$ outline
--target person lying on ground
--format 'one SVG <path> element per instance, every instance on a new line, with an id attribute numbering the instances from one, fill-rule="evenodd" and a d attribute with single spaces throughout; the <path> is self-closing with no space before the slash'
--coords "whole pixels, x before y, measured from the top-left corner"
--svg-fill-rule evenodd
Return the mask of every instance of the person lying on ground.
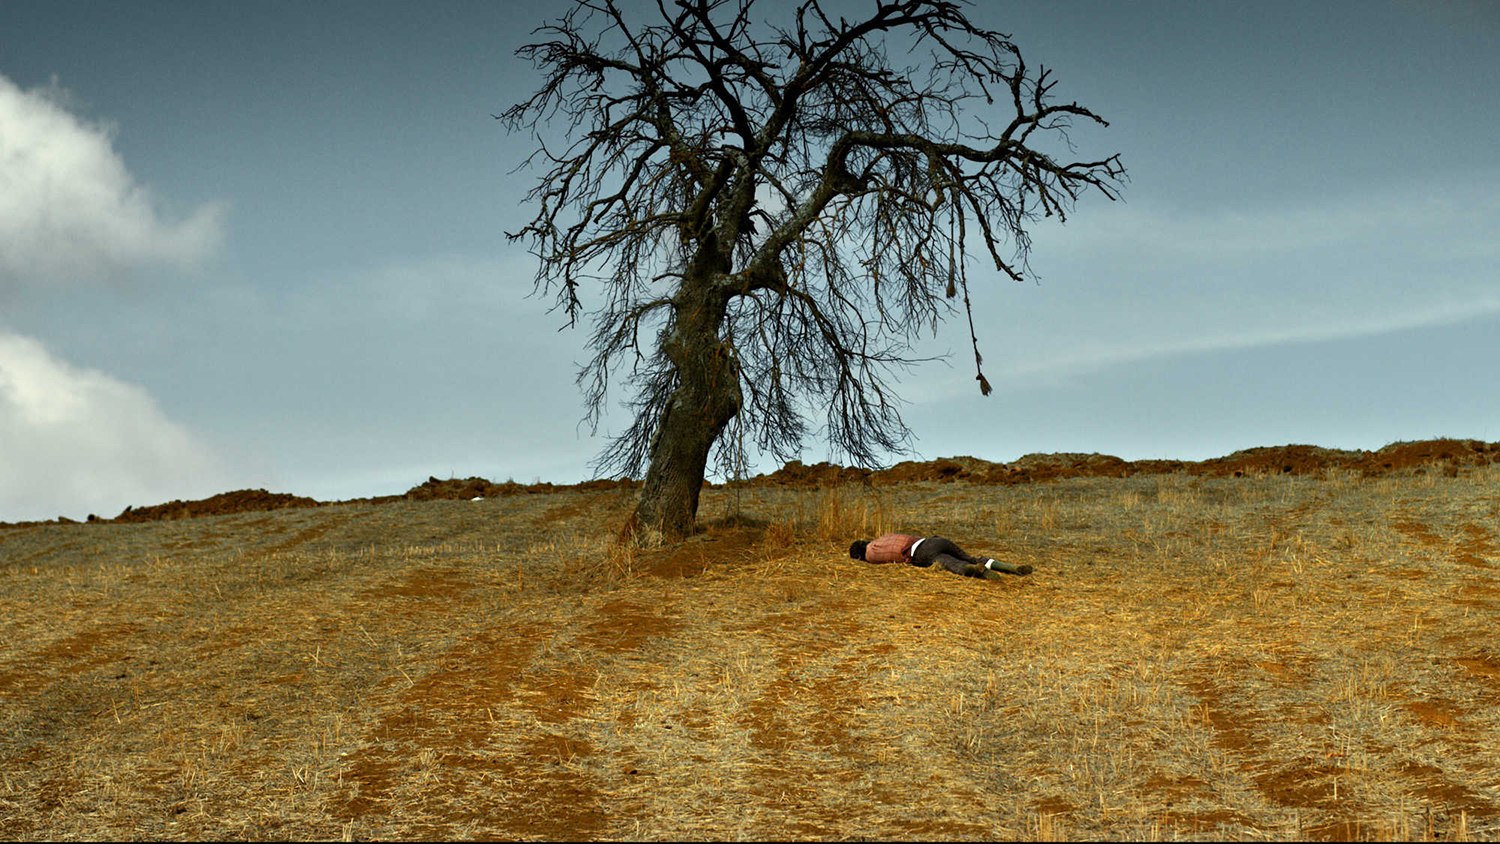
<path id="1" fill-rule="evenodd" d="M 904 562 L 919 567 L 930 567 L 935 561 L 951 573 L 983 579 L 987 570 L 1018 575 L 1029 575 L 1033 570 L 1032 566 L 1007 563 L 990 558 L 976 558 L 966 553 L 950 540 L 940 536 L 923 537 L 904 533 L 887 533 L 872 541 L 858 540 L 851 544 L 849 554 L 851 558 L 872 563 Z"/>

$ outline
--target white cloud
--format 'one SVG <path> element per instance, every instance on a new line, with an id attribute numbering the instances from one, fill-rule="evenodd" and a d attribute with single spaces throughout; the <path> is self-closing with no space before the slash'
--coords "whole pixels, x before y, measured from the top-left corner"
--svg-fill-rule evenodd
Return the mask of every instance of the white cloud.
<path id="1" fill-rule="evenodd" d="M 48 519 L 60 515 L 78 519 L 90 512 L 110 518 L 128 505 L 154 504 L 177 498 L 198 498 L 224 491 L 225 470 L 213 451 L 181 426 L 169 420 L 145 390 L 93 370 L 75 367 L 53 356 L 42 344 L 32 338 L 0 332 L 0 521 Z"/>
<path id="2" fill-rule="evenodd" d="M 140 265 L 190 266 L 215 251 L 221 239 L 222 205 L 202 206 L 185 219 L 174 223 L 161 217 L 148 189 L 136 183 L 113 148 L 109 130 L 83 121 L 64 107 L 65 94 L 54 87 L 23 90 L 0 75 L 0 295 L 28 287 L 113 279 Z"/>

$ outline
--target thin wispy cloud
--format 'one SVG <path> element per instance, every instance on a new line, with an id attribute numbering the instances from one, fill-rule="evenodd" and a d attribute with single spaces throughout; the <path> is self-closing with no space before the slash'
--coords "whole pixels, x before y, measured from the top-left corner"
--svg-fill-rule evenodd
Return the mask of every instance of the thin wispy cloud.
<path id="1" fill-rule="evenodd" d="M 1225 261 L 1246 256 L 1270 256 L 1360 244 L 1372 237 L 1393 238 L 1404 244 L 1427 244 L 1427 251 L 1441 255 L 1453 241 L 1493 244 L 1488 237 L 1500 231 L 1500 171 L 1469 174 L 1461 181 L 1370 187 L 1357 192 L 1280 205 L 1241 205 L 1226 201 L 1206 209 L 1172 207 L 1146 200 L 1090 207 L 1064 225 L 1041 225 L 1033 236 L 1038 249 L 1053 252 L 1125 250 L 1177 260 L 1187 258 Z"/>
<path id="2" fill-rule="evenodd" d="M 1385 190 L 1288 208 L 1228 209 L 1200 214 L 1154 210 L 1148 204 L 1117 206 L 1062 227 L 1052 226 L 1038 237 L 1034 261 L 1044 274 L 1041 285 L 1004 286 L 987 296 L 982 323 L 994 329 L 985 347 L 1006 352 L 990 355 L 992 376 L 1019 384 L 1062 378 L 1161 357 L 1363 337 L 1454 323 L 1500 312 L 1500 281 L 1495 267 L 1500 245 L 1500 176 L 1465 185 Z"/>
<path id="3" fill-rule="evenodd" d="M 67 107 L 67 93 L 57 86 L 24 90 L 0 75 L 0 295 L 31 287 L 109 281 L 142 266 L 188 268 L 215 252 L 222 239 L 224 207 L 218 203 L 201 206 L 182 220 L 170 220 L 160 212 L 149 190 L 135 181 L 114 149 L 110 130 L 73 114 Z"/>
<path id="4" fill-rule="evenodd" d="M 1008 364 L 997 371 L 996 378 L 1016 384 L 1024 384 L 1088 374 L 1153 359 L 1256 348 L 1345 340 L 1455 324 L 1500 313 L 1500 294 L 1461 304 L 1445 304 L 1417 310 L 1343 321 L 1338 323 L 1306 323 L 1285 328 L 1195 335 L 1154 343 L 1147 341 L 1132 345 L 1085 347 L 1071 352 Z"/>

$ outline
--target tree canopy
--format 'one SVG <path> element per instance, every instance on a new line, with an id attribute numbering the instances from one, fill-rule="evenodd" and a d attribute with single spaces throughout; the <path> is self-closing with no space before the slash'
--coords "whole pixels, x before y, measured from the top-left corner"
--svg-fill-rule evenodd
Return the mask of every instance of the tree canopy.
<path id="1" fill-rule="evenodd" d="M 592 318 L 591 357 L 579 374 L 591 423 L 597 424 L 618 381 L 625 381 L 634 422 L 601 453 L 598 465 L 629 476 L 648 468 L 643 510 L 659 462 L 682 464 L 666 473 L 691 475 L 704 437 L 726 467 L 751 447 L 785 460 L 795 456 L 816 425 L 834 450 L 858 464 L 875 465 L 910 446 L 894 384 L 920 336 L 959 312 L 965 317 L 979 390 L 989 394 L 970 298 L 971 272 L 980 265 L 1018 281 L 1029 275 L 1030 226 L 1043 217 L 1063 219 L 1086 190 L 1114 200 L 1126 173 L 1117 155 L 1077 160 L 1067 131 L 1077 122 L 1108 124 L 1077 102 L 1054 102 L 1052 71 L 1028 66 L 1009 36 L 974 25 L 962 4 L 937 0 L 876 0 L 855 20 L 833 14 L 824 0 L 806 0 L 796 7 L 759 6 L 752 0 L 654 0 L 635 21 L 616 0 L 581 0 L 519 51 L 542 75 L 540 88 L 499 116 L 513 129 L 531 129 L 538 148 L 527 162 L 541 173 L 527 196 L 536 216 L 509 237 L 527 242 L 539 262 L 536 284 L 573 323 Z M 689 427 L 699 431 L 677 459 L 664 456 Z M 761 8 L 785 15 L 780 21 L 757 18 Z"/>

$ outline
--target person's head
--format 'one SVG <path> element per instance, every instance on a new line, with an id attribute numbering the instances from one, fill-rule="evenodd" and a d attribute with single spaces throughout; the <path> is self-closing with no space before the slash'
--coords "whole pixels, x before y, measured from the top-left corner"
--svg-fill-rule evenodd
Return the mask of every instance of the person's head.
<path id="1" fill-rule="evenodd" d="M 850 545 L 849 552 L 849 556 L 853 559 L 864 561 L 865 557 L 865 552 L 868 542 L 864 540 L 857 540 Z"/>

